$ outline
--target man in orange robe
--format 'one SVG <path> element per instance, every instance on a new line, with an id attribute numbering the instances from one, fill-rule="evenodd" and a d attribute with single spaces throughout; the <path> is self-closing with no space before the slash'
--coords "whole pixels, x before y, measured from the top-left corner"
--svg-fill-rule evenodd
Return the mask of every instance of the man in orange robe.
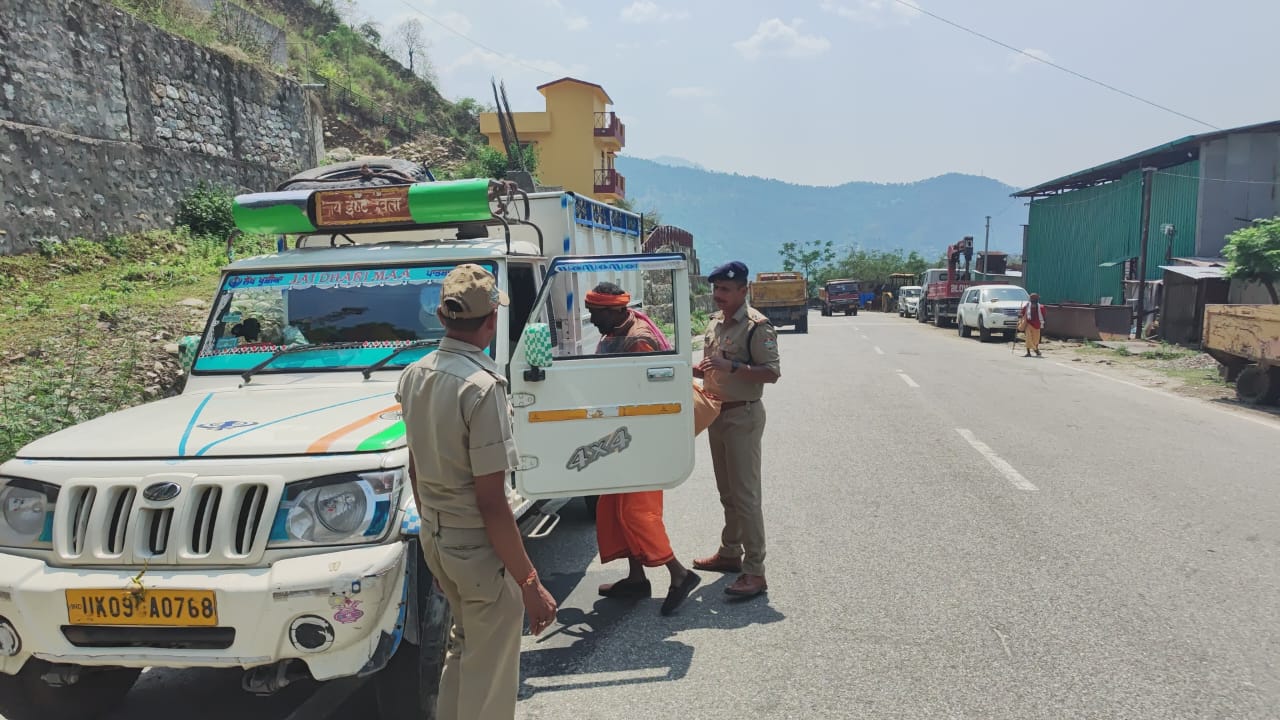
<path id="1" fill-rule="evenodd" d="M 663 523 L 663 491 L 602 495 L 597 505 L 597 538 L 602 564 L 627 557 L 630 568 L 628 576 L 622 580 L 599 586 L 601 596 L 616 598 L 648 598 L 653 591 L 643 568 L 665 566 L 670 574 L 670 588 L 661 608 L 661 615 L 671 615 L 700 582 L 700 577 L 683 566 L 674 555 Z M 671 347 L 659 330 L 645 318 L 629 308 L 630 296 L 614 283 L 598 284 L 585 298 L 585 304 L 602 338 L 596 350 L 598 354 L 642 353 L 666 350 Z"/>

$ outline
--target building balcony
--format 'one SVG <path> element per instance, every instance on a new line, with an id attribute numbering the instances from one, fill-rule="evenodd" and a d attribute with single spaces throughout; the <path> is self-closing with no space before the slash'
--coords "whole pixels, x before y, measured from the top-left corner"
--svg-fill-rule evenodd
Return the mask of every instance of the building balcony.
<path id="1" fill-rule="evenodd" d="M 595 174 L 593 193 L 598 196 L 612 196 L 617 199 L 625 199 L 625 177 L 613 169 L 596 169 Z"/>
<path id="2" fill-rule="evenodd" d="M 607 144 L 615 145 L 619 148 L 625 145 L 625 124 L 619 120 L 614 112 L 597 112 L 595 115 L 594 136 L 601 139 Z"/>

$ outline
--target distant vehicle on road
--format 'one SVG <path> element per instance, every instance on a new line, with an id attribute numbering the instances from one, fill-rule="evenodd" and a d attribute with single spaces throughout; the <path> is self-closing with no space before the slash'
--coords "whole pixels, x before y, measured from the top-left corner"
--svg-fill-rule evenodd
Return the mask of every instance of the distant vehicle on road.
<path id="1" fill-rule="evenodd" d="M 994 333 L 999 332 L 1008 341 L 1016 335 L 1019 310 L 1030 299 L 1027 291 L 1021 287 L 1010 285 L 979 285 L 967 288 L 960 300 L 957 312 L 957 329 L 960 337 L 970 337 L 973 330 L 977 329 L 981 342 L 988 342 Z"/>
<path id="2" fill-rule="evenodd" d="M 899 288 L 898 313 L 900 317 L 914 317 L 918 310 L 918 303 L 922 294 L 923 288 L 917 285 L 910 285 Z"/>
<path id="3" fill-rule="evenodd" d="M 803 275 L 798 272 L 760 272 L 750 287 L 751 306 L 763 313 L 775 327 L 792 325 L 798 333 L 807 333 L 807 323 L 808 305 L 807 285 Z"/>
<path id="4" fill-rule="evenodd" d="M 819 291 L 819 296 L 821 304 L 821 315 L 830 316 L 837 312 L 843 312 L 846 316 L 858 314 L 861 287 L 859 281 L 846 279 L 829 280 Z"/>

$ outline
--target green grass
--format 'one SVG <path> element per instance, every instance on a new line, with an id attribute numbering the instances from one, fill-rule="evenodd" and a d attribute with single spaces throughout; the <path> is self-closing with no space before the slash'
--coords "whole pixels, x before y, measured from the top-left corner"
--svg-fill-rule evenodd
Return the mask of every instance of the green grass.
<path id="1" fill-rule="evenodd" d="M 142 234 L 109 238 L 100 244 L 80 239 L 40 245 L 39 252 L 0 258 L 0 293 L 7 301 L 0 305 L 0 462 L 13 456 L 23 445 L 45 434 L 166 394 L 180 372 L 163 346 L 202 329 L 206 309 L 182 307 L 178 302 L 191 296 L 209 302 L 216 288 L 220 269 L 226 262 L 225 242 L 191 235 L 184 231 L 155 231 Z M 240 238 L 234 246 L 239 257 L 273 251 L 273 240 L 261 236 Z"/>
<path id="2" fill-rule="evenodd" d="M 1186 385 L 1200 387 L 1233 387 L 1232 383 L 1227 382 L 1221 378 L 1217 370 L 1213 369 L 1186 369 L 1160 368 L 1161 372 L 1173 378 L 1180 380 Z"/>

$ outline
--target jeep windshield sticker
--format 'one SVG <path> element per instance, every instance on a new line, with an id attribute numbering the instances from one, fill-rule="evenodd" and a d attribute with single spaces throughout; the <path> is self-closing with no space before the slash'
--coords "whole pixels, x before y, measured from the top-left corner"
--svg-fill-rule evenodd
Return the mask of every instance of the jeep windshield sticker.
<path id="1" fill-rule="evenodd" d="M 631 437 L 627 427 L 623 426 L 607 436 L 590 444 L 577 448 L 568 461 L 566 467 L 580 472 L 596 461 L 609 455 L 625 451 L 631 443 Z"/>
<path id="2" fill-rule="evenodd" d="M 435 267 L 431 268 L 388 268 L 307 272 L 255 275 L 235 275 L 227 278 L 225 288 L 231 290 L 250 288 L 318 289 L 399 286 L 414 284 L 441 283 L 452 267 Z"/>
<path id="3" fill-rule="evenodd" d="M 600 261 L 596 262 L 588 261 L 577 262 L 573 261 L 562 263 L 555 269 L 559 272 L 578 273 L 607 272 L 631 272 L 643 270 L 674 270 L 686 267 L 686 263 L 681 259 L 672 259 L 657 261 Z"/>

